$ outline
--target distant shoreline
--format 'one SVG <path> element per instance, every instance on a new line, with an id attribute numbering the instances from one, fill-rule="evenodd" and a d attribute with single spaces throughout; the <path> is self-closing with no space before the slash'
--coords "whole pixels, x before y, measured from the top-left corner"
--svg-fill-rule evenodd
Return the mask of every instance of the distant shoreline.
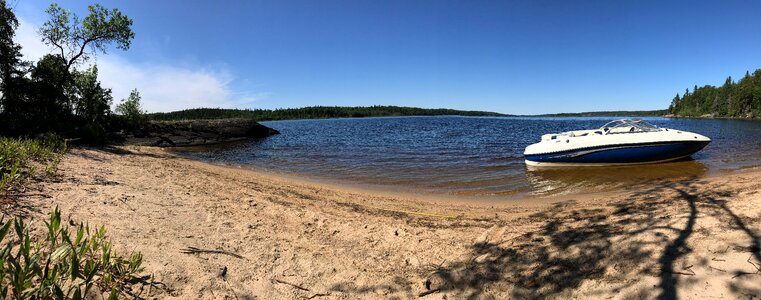
<path id="1" fill-rule="evenodd" d="M 651 117 L 658 117 L 665 116 L 668 110 L 664 109 L 662 110 L 652 110 L 630 111 L 600 111 L 590 112 L 568 113 L 543 114 L 537 115 L 533 115 L 531 116 L 554 117 L 592 117 L 596 116 L 605 117 L 616 117 L 631 116 L 642 117 L 646 116 Z"/>
<path id="2" fill-rule="evenodd" d="M 393 116 L 426 116 L 449 115 L 476 116 L 512 116 L 507 114 L 483 111 L 471 111 L 440 108 L 426 108 L 391 106 L 363 106 L 351 107 L 329 106 L 312 106 L 312 107 L 277 109 L 273 110 L 267 109 L 238 109 L 204 108 L 189 109 L 178 111 L 162 113 L 152 113 L 148 115 L 151 120 L 158 121 L 168 121 L 214 119 L 224 119 L 235 118 L 252 119 L 258 121 L 293 120 L 300 119 L 354 118 Z"/>
<path id="3" fill-rule="evenodd" d="M 670 118 L 685 119 L 692 119 L 715 120 L 738 120 L 753 121 L 757 121 L 761 120 L 761 118 L 751 117 L 723 117 L 706 115 L 698 116 L 685 116 L 670 114 L 668 114 L 663 116 L 664 117 Z"/>
<path id="4" fill-rule="evenodd" d="M 752 120 L 759 120 L 759 118 L 727 117 L 717 117 L 709 115 L 695 116 L 688 116 L 669 114 L 667 109 L 657 110 L 622 111 L 598 111 L 571 113 L 561 113 L 526 115 L 518 115 L 484 111 L 471 111 L 440 108 L 431 109 L 427 108 L 388 106 L 347 107 L 333 106 L 314 106 L 310 107 L 268 110 L 264 109 L 237 109 L 201 108 L 162 113 L 150 113 L 149 118 L 153 121 L 222 120 L 227 119 L 250 119 L 258 122 L 271 121 L 322 119 L 339 119 L 385 117 L 451 116 L 476 117 L 655 117 L 678 118 L 707 119 Z"/>

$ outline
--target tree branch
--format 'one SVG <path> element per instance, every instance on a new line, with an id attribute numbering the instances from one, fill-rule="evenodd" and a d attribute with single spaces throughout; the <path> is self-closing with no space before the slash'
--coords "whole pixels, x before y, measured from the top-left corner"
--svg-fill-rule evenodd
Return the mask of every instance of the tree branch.
<path id="1" fill-rule="evenodd" d="M 95 41 L 99 38 L 101 38 L 98 36 L 94 36 L 85 40 L 81 46 L 79 51 L 78 54 L 74 55 L 67 63 L 67 70 L 68 72 L 70 68 L 73 63 L 84 54 L 85 47 L 86 47 L 88 43 Z"/>
<path id="2" fill-rule="evenodd" d="M 64 48 L 55 41 L 51 40 L 50 42 L 55 46 L 59 48 L 61 53 L 61 57 L 64 58 L 65 56 L 65 52 Z"/>

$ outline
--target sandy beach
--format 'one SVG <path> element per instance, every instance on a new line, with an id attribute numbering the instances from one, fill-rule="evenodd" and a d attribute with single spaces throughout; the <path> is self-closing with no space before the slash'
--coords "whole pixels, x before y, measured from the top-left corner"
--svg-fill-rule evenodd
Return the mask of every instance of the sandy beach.
<path id="1" fill-rule="evenodd" d="M 600 194 L 580 194 L 509 201 L 476 201 L 389 191 L 382 192 L 335 185 L 295 177 L 212 165 L 180 158 L 155 147 L 127 147 L 107 150 L 75 147 L 64 156 L 54 179 L 32 184 L 19 209 L 6 211 L 33 219 L 38 224 L 57 205 L 71 224 L 105 225 L 119 253 L 143 252 L 145 271 L 157 284 L 139 290 L 141 297 L 168 299 L 504 299 L 512 298 L 613 299 L 679 298 L 684 299 L 758 299 L 761 293 L 761 170 L 751 169 L 709 177 Z M 182 253 L 187 248 L 222 250 L 226 253 Z"/>

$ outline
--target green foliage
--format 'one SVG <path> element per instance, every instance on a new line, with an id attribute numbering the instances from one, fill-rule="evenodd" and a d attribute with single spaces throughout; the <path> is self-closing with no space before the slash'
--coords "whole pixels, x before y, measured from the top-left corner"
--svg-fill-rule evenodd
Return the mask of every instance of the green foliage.
<path id="1" fill-rule="evenodd" d="M 77 101 L 74 106 L 75 115 L 82 117 L 87 123 L 94 124 L 100 124 L 104 123 L 106 117 L 110 112 L 110 106 L 112 102 L 111 90 L 103 88 L 97 78 L 98 72 L 97 65 L 92 65 L 87 71 L 81 72 L 75 72 L 75 84 L 78 94 Z"/>
<path id="2" fill-rule="evenodd" d="M 146 112 L 142 110 L 140 100 L 141 102 L 141 97 L 137 89 L 133 89 L 128 98 L 123 100 L 116 106 L 115 111 L 118 114 L 123 116 L 130 124 L 134 126 L 138 126 L 148 121 L 147 120 Z"/>
<path id="3" fill-rule="evenodd" d="M 81 21 L 77 15 L 68 10 L 54 3 L 46 10 L 50 17 L 39 30 L 42 37 L 42 41 L 49 45 L 56 47 L 60 52 L 60 56 L 66 60 L 68 68 L 81 60 L 87 60 L 88 56 L 97 52 L 106 53 L 108 44 L 115 43 L 118 49 L 128 50 L 135 35 L 131 28 L 133 21 L 116 9 L 109 10 L 99 4 L 87 6 L 89 14 Z M 93 52 L 88 53 L 88 45 Z"/>
<path id="4" fill-rule="evenodd" d="M 12 39 L 19 22 L 4 0 L 0 0 L 0 51 L 0 115 L 0 134 L 19 136 L 30 136 L 43 132 L 54 132 L 80 138 L 87 142 L 102 142 L 111 125 L 110 108 L 112 98 L 110 89 L 103 88 L 97 78 L 97 67 L 93 66 L 78 72 L 77 67 L 87 61 L 89 57 L 98 53 L 105 53 L 110 44 L 124 50 L 129 48 L 134 35 L 131 28 L 133 21 L 116 9 L 109 10 L 98 4 L 89 6 L 87 16 L 83 19 L 56 4 L 52 4 L 48 10 L 49 18 L 39 30 L 43 41 L 54 49 L 56 53 L 45 55 L 34 65 L 21 61 L 20 48 Z"/>
<path id="5" fill-rule="evenodd" d="M 279 109 L 272 110 L 260 109 L 251 110 L 208 108 L 189 109 L 175 112 L 150 114 L 149 117 L 154 120 L 170 121 L 175 120 L 212 119 L 241 118 L 253 119 L 258 121 L 275 120 L 300 119 L 337 118 L 362 117 L 401 116 L 459 115 L 464 116 L 506 116 L 500 113 L 477 111 L 465 111 L 449 109 L 431 109 L 408 107 L 386 106 L 353 107 L 319 106 L 312 107 Z"/>
<path id="6" fill-rule="evenodd" d="M 677 94 L 674 98 L 669 108 L 669 113 L 673 115 L 695 117 L 709 115 L 713 117 L 744 118 L 757 118 L 761 117 L 761 68 L 752 74 L 746 72 L 745 76 L 738 82 L 734 82 L 731 77 L 728 77 L 723 85 L 719 87 L 708 85 L 701 87 L 695 86 L 690 94 L 689 88 L 681 97 Z"/>
<path id="7" fill-rule="evenodd" d="M 96 289 L 102 292 L 109 292 L 114 300 L 131 285 L 141 280 L 136 275 L 141 271 L 142 257 L 141 253 L 133 253 L 130 257 L 124 258 L 113 252 L 111 243 L 106 239 L 106 231 L 104 227 L 92 230 L 88 225 L 79 224 L 74 231 L 70 231 L 68 226 L 62 224 L 60 211 L 56 208 L 46 223 L 47 233 L 44 237 L 36 238 L 30 235 L 28 226 L 19 218 L 15 220 L 0 221 L 0 244 L 5 245 L 0 251 L 0 298 L 19 299 L 83 299 Z"/>
<path id="8" fill-rule="evenodd" d="M 5 198 L 12 189 L 18 186 L 24 177 L 32 174 L 36 165 L 43 165 L 46 173 L 54 171 L 59 161 L 60 155 L 66 148 L 66 141 L 56 135 L 48 134 L 39 138 L 33 139 L 17 139 L 0 137 L 0 198 Z"/>
<path id="9" fill-rule="evenodd" d="M 113 100 L 110 89 L 103 88 L 97 78 L 98 72 L 97 65 L 92 65 L 88 70 L 81 72 L 75 70 L 73 73 L 74 77 L 74 89 L 75 97 L 70 97 L 74 100 L 73 105 L 74 116 L 80 125 L 77 129 L 78 135 L 87 142 L 94 143 L 99 143 L 104 142 L 107 133 L 107 129 L 110 113 L 111 115 L 110 107 Z"/>

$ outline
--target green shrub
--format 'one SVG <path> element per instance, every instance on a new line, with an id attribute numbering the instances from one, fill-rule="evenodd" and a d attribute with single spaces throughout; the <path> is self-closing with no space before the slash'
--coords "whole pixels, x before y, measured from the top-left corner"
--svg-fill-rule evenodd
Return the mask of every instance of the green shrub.
<path id="1" fill-rule="evenodd" d="M 49 221 L 45 222 L 47 233 L 43 238 L 36 239 L 30 235 L 27 225 L 19 218 L 14 220 L 0 221 L 0 242 L 5 246 L 0 251 L 0 299 L 76 299 L 81 299 L 90 293 L 97 291 L 110 294 L 109 299 L 115 299 L 128 291 L 128 287 L 142 280 L 135 275 L 141 271 L 142 255 L 134 252 L 129 258 L 118 257 L 112 250 L 112 246 L 106 237 L 106 231 L 104 227 L 91 231 L 89 226 L 80 224 L 74 232 L 70 232 L 68 226 L 62 225 L 60 212 L 57 207 L 51 214 Z"/>
<path id="2" fill-rule="evenodd" d="M 33 174 L 37 166 L 42 165 L 48 175 L 54 172 L 60 160 L 60 154 L 64 152 L 66 148 L 66 141 L 57 135 L 51 134 L 46 134 L 34 139 L 20 139 L 0 137 L 0 196 L 7 196 L 10 191 L 19 184 L 24 177 Z"/>

